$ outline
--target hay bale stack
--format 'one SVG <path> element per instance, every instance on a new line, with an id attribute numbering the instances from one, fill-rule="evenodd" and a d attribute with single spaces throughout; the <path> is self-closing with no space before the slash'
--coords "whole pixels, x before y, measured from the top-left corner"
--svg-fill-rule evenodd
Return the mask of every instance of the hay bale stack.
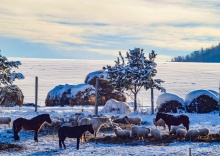
<path id="1" fill-rule="evenodd" d="M 184 103 L 183 99 L 174 94 L 167 93 L 163 93 L 165 94 L 162 94 L 158 97 L 156 102 L 157 106 L 157 108 L 156 108 L 158 112 L 171 113 L 176 113 L 181 112 L 185 110 Z"/>
<path id="2" fill-rule="evenodd" d="M 214 94 L 211 92 L 207 90 L 197 90 L 192 92 L 187 95 L 186 96 L 185 103 L 186 101 L 186 108 L 187 112 L 194 113 L 208 113 L 219 109 L 218 104 L 218 97 Z"/>

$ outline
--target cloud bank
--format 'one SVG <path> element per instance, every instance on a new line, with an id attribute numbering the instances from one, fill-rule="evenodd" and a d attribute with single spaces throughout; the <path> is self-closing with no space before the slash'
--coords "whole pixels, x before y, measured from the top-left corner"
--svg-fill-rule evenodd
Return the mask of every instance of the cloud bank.
<path id="1" fill-rule="evenodd" d="M 96 53 L 100 55 L 113 56 L 117 56 L 119 50 L 126 51 L 130 48 L 139 47 L 143 48 L 149 51 L 153 49 L 162 57 L 166 60 L 174 56 L 180 55 L 205 47 L 209 47 L 219 43 L 220 39 L 220 10 L 220 2 L 216 1 L 210 1 L 184 0 L 180 2 L 172 0 L 112 0 L 108 1 L 102 0 L 95 0 L 91 1 L 85 0 L 76 1 L 68 0 L 63 1 L 59 0 L 46 0 L 42 1 L 36 0 L 23 0 L 19 3 L 14 0 L 1 0 L 0 11 L 0 37 L 14 38 L 29 43 L 46 45 L 51 51 L 51 55 L 62 52 L 68 57 L 68 55 L 73 57 L 83 52 L 87 55 Z"/>

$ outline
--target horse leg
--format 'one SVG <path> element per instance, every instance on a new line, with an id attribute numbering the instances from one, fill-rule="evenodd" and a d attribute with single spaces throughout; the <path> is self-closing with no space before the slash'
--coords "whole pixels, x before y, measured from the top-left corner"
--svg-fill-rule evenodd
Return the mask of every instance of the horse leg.
<path id="1" fill-rule="evenodd" d="M 86 131 L 83 135 L 84 136 L 84 140 L 86 143 L 86 133 L 85 135 Z"/>
<path id="2" fill-rule="evenodd" d="M 76 146 L 77 150 L 79 150 L 79 148 L 80 138 L 77 138 L 77 148 Z"/>
<path id="3" fill-rule="evenodd" d="M 22 128 L 22 127 L 17 125 L 17 128 L 16 125 L 13 125 L 14 135 L 14 140 L 20 140 L 20 136 L 19 138 L 18 134 Z"/>
<path id="4" fill-rule="evenodd" d="M 38 129 L 35 129 L 34 136 L 34 141 L 37 142 L 38 142 Z"/>
<path id="5" fill-rule="evenodd" d="M 61 141 L 64 147 L 64 149 L 66 149 L 66 145 L 64 143 L 65 138 Z"/>
<path id="6" fill-rule="evenodd" d="M 62 146 L 61 139 L 59 139 L 59 148 L 62 149 Z"/>
<path id="7" fill-rule="evenodd" d="M 171 129 L 171 125 L 168 125 L 169 131 L 170 133 Z"/>

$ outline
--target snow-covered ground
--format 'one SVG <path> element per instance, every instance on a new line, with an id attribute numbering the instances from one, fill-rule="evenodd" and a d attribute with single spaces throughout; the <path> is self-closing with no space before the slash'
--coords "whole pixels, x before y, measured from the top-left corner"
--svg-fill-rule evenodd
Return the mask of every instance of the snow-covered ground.
<path id="1" fill-rule="evenodd" d="M 48 92 L 54 88 L 55 86 L 68 84 L 73 85 L 82 84 L 89 73 L 94 71 L 101 70 L 103 66 L 110 65 L 114 65 L 114 61 L 104 60 L 76 60 L 42 59 L 9 58 L 10 61 L 14 61 L 19 60 L 22 64 L 16 71 L 24 74 L 25 78 L 24 80 L 16 80 L 14 84 L 18 85 L 22 90 L 25 97 L 23 102 L 31 103 L 35 103 L 35 87 L 35 76 L 38 76 L 39 88 L 38 104 L 44 107 L 46 97 Z M 187 94 L 195 90 L 201 90 L 201 89 L 218 91 L 220 78 L 220 63 L 187 63 L 161 62 L 157 62 L 157 70 L 158 72 L 155 78 L 164 80 L 163 86 L 167 91 L 167 93 L 175 94 L 183 99 L 184 99 Z M 150 90 L 141 90 L 138 96 L 138 103 L 145 106 L 151 106 L 150 94 L 151 96 Z M 154 89 L 154 97 L 156 103 L 157 97 L 162 93 L 159 91 Z M 127 101 L 132 101 L 129 97 Z"/>
<path id="2" fill-rule="evenodd" d="M 58 145 L 58 136 L 39 134 L 39 148 L 34 145 L 33 137 L 33 133 L 28 131 L 21 131 L 19 134 L 21 139 L 19 142 L 15 142 L 13 138 L 12 129 L 4 125 L 0 125 L 0 142 L 5 143 L 12 143 L 22 145 L 26 147 L 24 151 L 8 152 L 7 153 L 0 151 L 0 155 L 73 155 L 155 155 L 182 155 L 184 156 L 189 154 L 189 148 L 192 148 L 192 155 L 220 155 L 220 143 L 189 142 L 189 141 L 171 143 L 169 146 L 146 146 L 142 145 L 134 146 L 127 146 L 123 144 L 119 145 L 113 144 L 104 144 L 100 143 L 96 144 L 91 142 L 80 144 L 80 150 L 76 150 L 76 139 L 65 139 L 67 150 L 59 150 Z M 38 107 L 38 114 L 48 113 L 53 117 L 63 117 L 67 118 L 76 112 L 80 111 L 82 107 L 74 107 L 73 109 L 70 107 L 44 107 L 44 101 L 48 92 L 56 86 L 61 84 L 63 85 L 67 84 L 74 85 L 84 83 L 85 78 L 88 73 L 101 69 L 106 65 L 113 65 L 114 61 L 103 61 L 81 60 L 61 60 L 39 59 L 14 59 L 10 58 L 9 60 L 20 60 L 22 64 L 17 71 L 23 73 L 26 79 L 20 81 L 16 80 L 14 84 L 18 85 L 23 91 L 25 98 L 25 102 L 34 103 L 34 80 L 35 76 L 39 76 L 39 103 L 42 107 Z M 165 63 L 158 63 L 158 73 L 156 77 L 166 81 L 163 85 L 169 93 L 175 94 L 185 100 L 185 96 L 192 91 L 202 89 L 218 91 L 220 75 L 220 64 L 196 63 Z M 206 127 L 210 128 L 211 133 L 218 133 L 220 128 L 219 115 L 218 113 L 201 114 L 194 114 L 186 113 L 190 118 L 190 129 L 197 128 Z M 21 108 L 16 107 L 12 108 L 0 108 L 0 116 L 10 116 L 13 120 L 19 117 L 31 118 L 37 115 L 34 111 L 34 107 L 23 107 Z M 142 90 L 138 95 L 139 103 L 146 106 L 150 106 L 150 91 Z M 145 126 L 154 127 L 152 121 L 155 115 L 147 114 L 135 114 L 133 113 L 128 116 L 140 116 L 147 125 Z M 94 112 L 94 108 L 90 107 L 83 108 L 88 115 Z M 161 93 L 155 90 L 155 101 Z M 162 133 L 168 133 L 168 131 L 164 132 L 161 128 Z"/>
<path id="3" fill-rule="evenodd" d="M 33 132 L 27 131 L 22 130 L 19 134 L 20 138 L 20 142 L 15 142 L 13 138 L 12 129 L 7 127 L 7 125 L 0 125 L 0 133 L 1 143 L 11 143 L 25 146 L 25 150 L 20 151 L 8 152 L 0 152 L 0 156 L 7 155 L 61 155 L 103 155 L 119 155 L 123 156 L 128 155 L 162 155 L 180 155 L 184 156 L 189 154 L 189 147 L 192 151 L 192 155 L 219 155 L 220 151 L 220 143 L 218 142 L 211 143 L 199 142 L 182 141 L 182 142 L 177 141 L 172 143 L 168 146 L 147 146 L 143 145 L 133 146 L 129 146 L 122 144 L 119 145 L 115 144 L 104 144 L 100 143 L 96 144 L 92 142 L 84 143 L 80 144 L 80 149 L 76 151 L 76 139 L 71 139 L 67 138 L 65 141 L 67 148 L 66 150 L 60 150 L 58 144 L 58 138 L 56 134 L 53 138 L 53 134 L 46 135 L 42 132 L 39 133 L 39 149 L 34 143 L 33 136 Z M 197 129 L 203 127 L 208 127 L 211 133 L 218 133 L 220 128 L 220 124 L 218 118 L 220 118 L 218 113 L 200 114 L 191 114 L 187 113 L 190 119 L 190 129 Z M 71 107 L 38 107 L 38 114 L 49 113 L 53 117 L 62 117 L 66 119 L 75 113 L 81 111 L 81 107 L 76 107 L 72 109 Z M 0 112 L 0 116 L 10 116 L 13 120 L 19 117 L 31 118 L 37 115 L 33 107 L 23 107 L 19 109 L 17 106 L 13 108 L 2 108 Z M 149 127 L 154 128 L 152 120 L 156 115 L 146 114 L 136 114 L 132 113 L 128 116 L 138 116 L 142 118 L 144 123 Z M 93 114 L 94 108 L 92 107 L 85 107 L 85 114 Z M 161 126 L 160 130 L 162 134 L 168 134 L 168 127 L 165 132 Z M 114 134 L 110 132 L 109 135 L 113 135 Z M 98 135 L 102 137 L 102 133 Z"/>

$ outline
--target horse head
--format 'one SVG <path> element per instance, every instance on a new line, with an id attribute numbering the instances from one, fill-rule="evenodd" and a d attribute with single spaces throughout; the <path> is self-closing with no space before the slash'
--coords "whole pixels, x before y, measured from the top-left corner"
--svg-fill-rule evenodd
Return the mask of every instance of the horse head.
<path id="1" fill-rule="evenodd" d="M 156 121 L 157 122 L 161 117 L 162 119 L 163 114 L 159 112 L 158 112 L 156 116 L 155 122 Z"/>
<path id="2" fill-rule="evenodd" d="M 50 124 L 52 123 L 52 121 L 49 114 L 46 114 L 46 116 L 45 121 Z"/>
<path id="3" fill-rule="evenodd" d="M 88 131 L 92 134 L 94 134 L 94 129 L 92 125 L 89 125 L 88 127 Z"/>

